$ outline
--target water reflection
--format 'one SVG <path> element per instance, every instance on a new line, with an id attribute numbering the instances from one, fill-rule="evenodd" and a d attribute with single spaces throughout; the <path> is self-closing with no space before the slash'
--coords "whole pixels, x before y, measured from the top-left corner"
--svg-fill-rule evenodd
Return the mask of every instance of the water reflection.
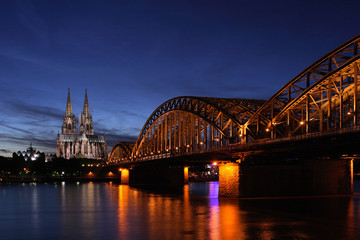
<path id="1" fill-rule="evenodd" d="M 111 183 L 49 184 L 0 186 L 0 230 L 2 234 L 2 239 L 213 239 L 355 239 L 360 233 L 358 225 L 360 218 L 360 195 L 336 197 L 308 198 L 254 199 L 241 200 L 237 199 L 218 199 L 218 182 L 185 185 L 181 192 L 163 192 L 135 189 L 125 185 L 119 185 Z"/>
<path id="2" fill-rule="evenodd" d="M 218 192 L 219 188 L 217 182 L 213 182 L 209 183 L 209 196 L 208 194 L 209 201 L 210 213 L 208 225 L 209 231 L 209 239 L 213 240 L 220 239 L 220 218 L 219 209 Z"/>

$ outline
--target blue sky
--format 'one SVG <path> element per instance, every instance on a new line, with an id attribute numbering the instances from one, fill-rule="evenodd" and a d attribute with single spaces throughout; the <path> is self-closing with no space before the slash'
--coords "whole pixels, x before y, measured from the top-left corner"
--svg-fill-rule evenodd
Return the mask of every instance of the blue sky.
<path id="1" fill-rule="evenodd" d="M 360 33 L 358 14 L 360 2 L 352 1 L 184 1 L 90 1 L 64 0 L 30 1 L 1 0 L 0 5 L 0 155 L 8 156 L 13 152 L 27 148 L 31 141 L 38 150 L 48 153 L 55 152 L 57 132 L 61 131 L 62 119 L 66 107 L 67 89 L 70 88 L 74 114 L 78 116 L 82 110 L 86 88 L 88 92 L 90 111 L 93 117 L 95 132 L 107 135 L 109 150 L 116 141 L 135 141 L 143 125 L 152 112 L 166 100 L 179 96 L 195 96 L 267 99 L 305 68 L 334 48 Z"/>

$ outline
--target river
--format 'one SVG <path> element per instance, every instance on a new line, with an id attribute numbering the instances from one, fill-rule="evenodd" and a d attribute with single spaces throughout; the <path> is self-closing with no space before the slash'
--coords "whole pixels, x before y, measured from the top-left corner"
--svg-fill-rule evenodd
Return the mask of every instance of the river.
<path id="1" fill-rule="evenodd" d="M 360 181 L 355 179 L 354 186 L 355 194 L 351 196 L 262 199 L 221 199 L 217 198 L 218 190 L 218 182 L 202 183 L 192 183 L 184 187 L 183 191 L 177 192 L 160 193 L 147 190 L 141 190 L 111 183 L 82 183 L 22 184 L 0 185 L 0 239 L 8 240 L 33 239 L 140 239 L 270 239 L 359 239 L 360 233 Z"/>

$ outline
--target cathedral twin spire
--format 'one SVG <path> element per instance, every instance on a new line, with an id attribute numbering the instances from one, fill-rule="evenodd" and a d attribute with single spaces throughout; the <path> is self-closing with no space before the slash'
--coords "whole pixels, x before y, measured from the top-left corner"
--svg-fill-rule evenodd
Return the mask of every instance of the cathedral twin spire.
<path id="1" fill-rule="evenodd" d="M 70 94 L 70 87 L 68 90 L 67 104 L 66 107 L 66 116 L 72 116 L 73 114 L 71 101 Z"/>
<path id="2" fill-rule="evenodd" d="M 87 89 L 85 89 L 85 97 L 83 110 L 83 114 L 87 115 L 85 116 L 90 116 L 89 106 L 88 101 L 87 93 Z"/>
<path id="3" fill-rule="evenodd" d="M 68 93 L 65 113 L 63 117 L 62 134 L 58 134 L 57 138 L 56 153 L 56 157 L 61 157 L 66 159 L 77 158 L 77 157 L 95 159 L 107 159 L 107 150 L 106 139 L 105 135 L 95 135 L 94 133 L 92 117 L 90 113 L 87 92 L 85 89 L 85 97 L 83 109 L 79 117 L 78 125 L 80 130 L 77 133 L 75 114 L 74 116 L 73 112 L 70 94 L 70 89 L 68 89 Z"/>
<path id="4" fill-rule="evenodd" d="M 85 91 L 85 97 L 83 111 L 80 115 L 79 118 L 79 133 L 81 134 L 86 133 L 84 134 L 92 135 L 94 134 L 92 117 L 90 114 L 88 99 L 87 94 L 87 88 Z M 64 116 L 62 131 L 63 134 L 76 134 L 76 127 L 75 116 L 73 113 L 70 94 L 70 87 L 68 90 L 67 104 L 66 107 L 66 112 Z"/>

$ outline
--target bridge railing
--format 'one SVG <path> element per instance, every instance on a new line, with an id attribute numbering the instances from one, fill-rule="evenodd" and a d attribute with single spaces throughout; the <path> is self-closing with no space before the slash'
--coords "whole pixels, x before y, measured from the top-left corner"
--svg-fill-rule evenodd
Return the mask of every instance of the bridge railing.
<path id="1" fill-rule="evenodd" d="M 339 135 L 355 132 L 360 132 L 360 126 L 351 126 L 353 127 L 349 127 L 341 129 L 330 129 L 326 131 L 322 132 L 310 133 L 294 136 L 286 137 L 275 139 L 268 139 L 258 140 L 253 142 L 247 143 L 240 143 L 232 144 L 229 146 L 229 150 L 239 150 L 239 148 L 242 148 L 254 146 L 269 144 L 280 142 L 305 140 L 315 138 L 326 136 Z"/>
<path id="2" fill-rule="evenodd" d="M 352 126 L 354 127 L 349 127 L 341 129 L 331 129 L 327 131 L 321 132 L 312 133 L 275 139 L 264 139 L 246 143 L 240 143 L 230 144 L 230 145 L 217 148 L 204 150 L 195 152 L 179 153 L 170 153 L 154 154 L 154 155 L 138 157 L 132 161 L 128 160 L 121 161 L 121 163 L 126 164 L 134 162 L 142 162 L 152 160 L 156 160 L 168 158 L 173 157 L 183 156 L 202 153 L 206 153 L 226 151 L 237 151 L 251 147 L 259 146 L 281 142 L 296 141 L 304 140 L 326 136 L 339 135 L 351 133 L 360 132 L 360 126 Z"/>

